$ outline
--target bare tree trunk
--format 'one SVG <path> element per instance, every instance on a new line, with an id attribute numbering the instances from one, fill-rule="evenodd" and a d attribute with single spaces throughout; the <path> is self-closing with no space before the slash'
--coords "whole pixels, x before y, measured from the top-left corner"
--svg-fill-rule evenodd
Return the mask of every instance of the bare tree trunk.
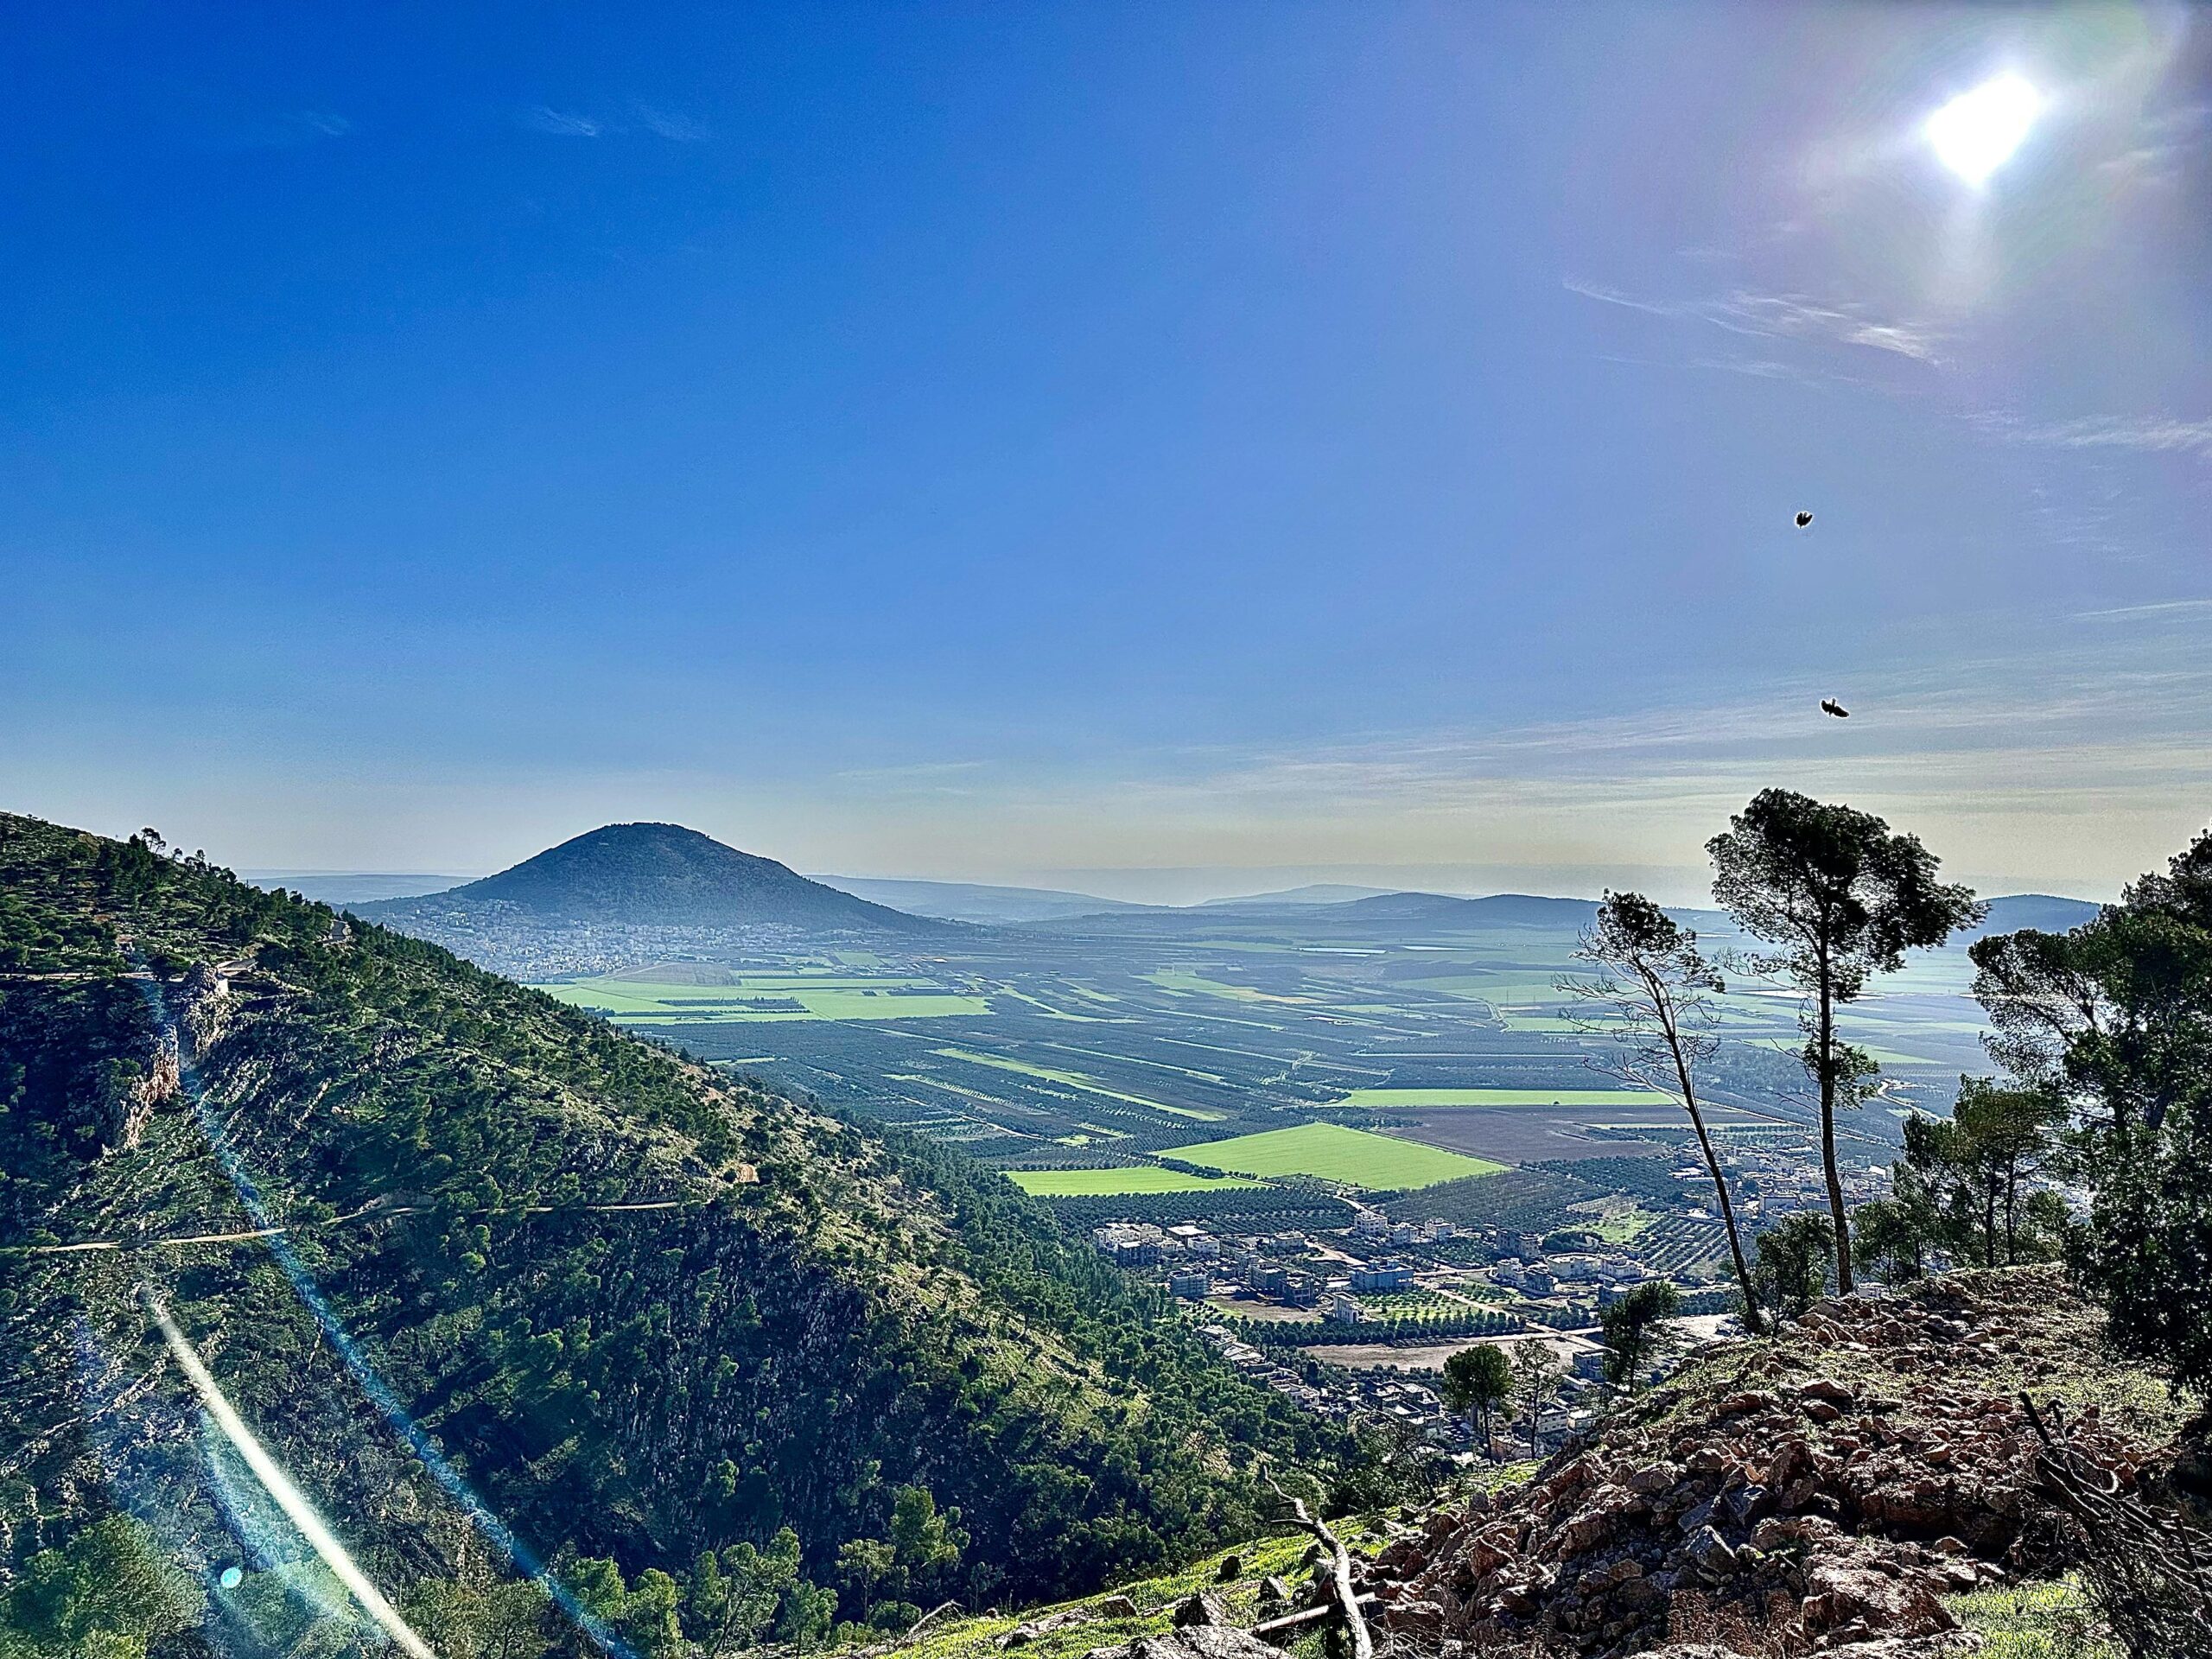
<path id="1" fill-rule="evenodd" d="M 1829 966 L 1824 951 L 1820 961 L 1818 1033 L 1820 1066 L 1818 1070 L 1822 1153 L 1836 1254 L 1838 1292 L 1846 1296 L 1854 1289 L 1848 1221 L 1838 1165 L 1834 1129 L 1836 1066 L 1834 1027 Z"/>
<path id="2" fill-rule="evenodd" d="M 2018 1163 L 2008 1163 L 2005 1173 L 2005 1258 L 2007 1266 L 2017 1265 L 2017 1201 Z"/>
<path id="3" fill-rule="evenodd" d="M 1745 1311 L 1745 1326 L 1753 1335 L 1763 1334 L 1764 1328 L 1725 1178 L 1698 1102 L 1673 1007 L 1656 976 L 1646 970 L 1643 976 L 1647 991 L 1659 1016 L 1679 1084 L 1682 1103 L 1696 1134 L 1708 1173 L 1713 1181 Z"/>
<path id="4" fill-rule="evenodd" d="M 1669 1039 L 1685 1105 L 1699 1141 L 1708 1173 L 1713 1181 L 1744 1304 L 1746 1329 L 1755 1335 L 1764 1334 L 1764 1320 L 1760 1312 L 1727 1186 L 1717 1154 L 1696 1099 L 1679 1044 L 1669 1029 Z"/>

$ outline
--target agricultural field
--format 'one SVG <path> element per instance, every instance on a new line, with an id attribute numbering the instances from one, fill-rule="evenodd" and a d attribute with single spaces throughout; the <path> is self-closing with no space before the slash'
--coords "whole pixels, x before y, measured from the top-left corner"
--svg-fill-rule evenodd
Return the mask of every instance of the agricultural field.
<path id="1" fill-rule="evenodd" d="M 1465 1088 L 1461 1089 L 1378 1087 L 1352 1090 L 1343 1103 L 1357 1107 L 1421 1109 L 1534 1106 L 1591 1108 L 1673 1104 L 1670 1096 L 1640 1089 L 1553 1089 Z"/>
<path id="2" fill-rule="evenodd" d="M 953 1048 L 931 1051 L 938 1057 L 1007 1071 L 1160 1112 L 1210 1122 L 1219 1122 L 1226 1114 L 1196 1108 L 1171 1105 L 1149 1097 L 1117 1091 L 1079 1073 L 1042 1066 L 1029 1061 Z"/>
<path id="3" fill-rule="evenodd" d="M 1410 1190 L 1501 1172 L 1503 1165 L 1338 1124 L 1316 1122 L 1173 1149 L 1173 1155 L 1184 1161 L 1251 1176 L 1308 1176 L 1372 1190 Z"/>
<path id="4" fill-rule="evenodd" d="M 1610 1192 L 1604 1197 L 1570 1207 L 1567 1230 L 1589 1233 L 1610 1244 L 1621 1245 L 1636 1239 L 1661 1218 L 1655 1213 L 1637 1207 L 1632 1199 Z"/>
<path id="5" fill-rule="evenodd" d="M 1542 1107 L 1453 1107 L 1426 1111 L 1393 1132 L 1431 1145 L 1515 1164 L 1581 1160 L 1606 1160 L 1627 1152 L 1652 1149 L 1640 1138 L 1648 1134 L 1667 1132 L 1687 1123 L 1678 1106 L 1632 1113 L 1616 1108 L 1596 1112 L 1571 1107 L 1552 1108 L 1547 1103 Z M 1716 1121 L 1753 1121 L 1715 1109 L 1710 1116 Z"/>
<path id="6" fill-rule="evenodd" d="M 1509 925 L 1481 922 L 1440 901 L 1369 916 L 1358 906 L 1128 911 L 1017 927 L 982 927 L 926 944 L 741 941 L 717 959 L 708 942 L 686 944 L 686 957 L 547 983 L 549 993 L 738 1071 L 758 1073 L 834 1109 L 930 1136 L 1030 1183 L 1047 1171 L 1081 1172 L 1056 1202 L 1086 1213 L 1117 1195 L 1083 1184 L 1132 1176 L 1082 1170 L 1105 1154 L 1135 1166 L 1164 1154 L 1238 1171 L 1245 1180 L 1300 1178 L 1443 1196 L 1455 1215 L 1564 1225 L 1563 1205 L 1608 1192 L 1655 1205 L 1657 1179 L 1681 1157 L 1686 1119 L 1667 1098 L 1622 1087 L 1592 1068 L 1606 1039 L 1578 1026 L 1557 981 L 1573 969 L 1576 907 Z M 1911 1107 L 1947 1105 L 1961 1071 L 1985 1067 L 1963 951 L 1947 950 L 1880 984 L 1847 1015 L 1849 1033 L 1874 1046 L 1884 1065 L 1882 1109 L 1853 1115 L 1841 1128 L 1847 1156 L 1886 1162 Z M 1802 1134 L 1807 1121 L 1792 1001 L 1751 981 L 1733 982 L 1720 1003 L 1722 1049 L 1707 1078 L 1708 1122 L 1724 1140 Z M 1120 1198 L 1195 1217 L 1209 1191 L 1122 1186 Z M 1503 1166 L 1513 1174 L 1493 1197 L 1450 1198 Z M 1699 922 L 1713 944 L 1734 944 L 1725 928 Z"/>
<path id="7" fill-rule="evenodd" d="M 1207 1192 L 1231 1189 L 1256 1189 L 1260 1182 L 1232 1177 L 1211 1178 L 1149 1165 L 1104 1169 L 1017 1169 L 1007 1171 L 1007 1177 L 1033 1197 L 1071 1198 L 1185 1192 Z"/>
<path id="8" fill-rule="evenodd" d="M 726 984 L 693 984 L 598 978 L 539 984 L 537 988 L 561 1001 L 600 1013 L 620 1022 L 709 1024 L 789 1020 L 929 1018 L 988 1013 L 986 998 L 951 991 L 925 980 L 892 976 L 849 977 L 824 975 L 762 975 L 743 976 Z"/>

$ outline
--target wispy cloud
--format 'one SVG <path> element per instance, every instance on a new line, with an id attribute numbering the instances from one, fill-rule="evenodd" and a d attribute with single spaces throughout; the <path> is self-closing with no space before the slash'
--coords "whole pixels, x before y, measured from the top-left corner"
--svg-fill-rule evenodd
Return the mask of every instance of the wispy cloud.
<path id="1" fill-rule="evenodd" d="M 246 150 L 290 149 L 347 137 L 355 130 L 353 122 L 343 115 L 329 110 L 308 109 L 281 111 L 257 111 L 217 112 L 212 118 L 215 142 L 226 148 Z"/>
<path id="2" fill-rule="evenodd" d="M 1541 826 L 1604 840 L 1608 815 L 1661 814 L 1671 823 L 1704 823 L 1772 781 L 1954 819 L 2158 810 L 2212 793 L 2212 757 L 2196 734 L 2212 717 L 2212 670 L 2177 636 L 2154 648 L 2138 637 L 2122 655 L 2103 643 L 2022 658 L 1957 658 L 1869 676 L 1848 726 L 1822 718 L 1802 683 L 1775 681 L 1732 701 L 1476 731 L 1382 732 L 1323 744 L 1192 755 L 1173 767 L 1146 766 L 1116 780 L 1116 798 L 1160 817 L 1244 813 L 1256 823 L 1327 818 L 1441 833 L 1517 837 Z"/>
<path id="3" fill-rule="evenodd" d="M 1563 282 L 1570 291 L 1599 302 L 1670 320 L 1697 321 L 1735 334 L 1768 340 L 1802 340 L 1859 346 L 1934 365 L 1942 364 L 1942 334 L 1924 323 L 1875 317 L 1856 302 L 1821 300 L 1802 295 L 1737 289 L 1713 298 L 1650 299 L 1576 278 Z"/>
<path id="4" fill-rule="evenodd" d="M 2212 597 L 2162 601 L 2075 613 L 2072 620 L 2079 621 L 2120 621 L 2137 620 L 2152 620 L 2174 619 L 2194 615 L 2212 615 Z"/>
<path id="5" fill-rule="evenodd" d="M 607 131 L 606 124 L 592 118 L 539 105 L 524 111 L 518 118 L 521 124 L 532 130 L 555 136 L 596 139 Z"/>
<path id="6" fill-rule="evenodd" d="M 704 124 L 687 116 L 648 105 L 635 105 L 636 120 L 639 125 L 655 136 L 673 142 L 690 143 L 702 142 L 711 137 L 710 130 Z"/>
<path id="7" fill-rule="evenodd" d="M 2120 449 L 2147 453 L 2183 453 L 2212 455 L 2212 418 L 2186 420 L 2164 416 L 2101 416 L 2050 424 L 2031 424 L 2004 413 L 1988 413 L 1974 422 L 1984 429 L 2017 442 L 2071 449 Z"/>
<path id="8" fill-rule="evenodd" d="M 639 104 L 631 105 L 623 115 L 613 117 L 537 105 L 519 111 L 516 118 L 525 128 L 553 136 L 590 139 L 642 132 L 672 143 L 699 143 L 711 137 L 710 130 L 702 123 L 683 114 L 657 106 Z"/>
<path id="9" fill-rule="evenodd" d="M 2212 102 L 2201 102 L 2170 110 L 2144 121 L 2133 146 L 2101 164 L 2101 170 L 2126 181 L 2156 186 L 2178 182 L 2188 158 L 2212 146 Z"/>
<path id="10" fill-rule="evenodd" d="M 965 795 L 971 793 L 978 774 L 992 771 L 991 763 L 980 760 L 960 760 L 844 769 L 832 774 L 835 782 L 858 786 L 866 792 L 890 795 L 919 794 Z"/>

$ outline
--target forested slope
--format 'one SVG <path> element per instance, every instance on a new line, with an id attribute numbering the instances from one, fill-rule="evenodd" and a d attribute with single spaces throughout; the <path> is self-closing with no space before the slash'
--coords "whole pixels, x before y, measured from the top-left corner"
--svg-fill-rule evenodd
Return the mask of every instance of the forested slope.
<path id="1" fill-rule="evenodd" d="M 795 1529 L 811 1578 L 835 1584 L 841 1544 L 887 1533 L 901 1490 L 961 1512 L 931 1560 L 901 1572 L 901 1593 L 987 1601 L 1072 1592 L 1253 1530 L 1259 1505 L 1249 1468 L 1261 1450 L 1323 1465 L 1342 1448 L 1273 1397 L 1244 1385 L 1019 1197 L 943 1155 L 884 1142 L 655 1049 L 430 946 L 149 850 L 15 817 L 0 817 L 0 1572 L 11 1577 L 111 1510 L 136 1516 L 188 1574 L 299 1553 L 204 1425 L 148 1313 L 167 1305 L 238 1411 L 385 1586 L 507 1573 L 493 1526 L 469 1520 L 470 1493 L 537 1554 L 688 1573 L 702 1551 Z M 163 1052 L 166 1032 L 181 1036 L 182 1075 Z"/>

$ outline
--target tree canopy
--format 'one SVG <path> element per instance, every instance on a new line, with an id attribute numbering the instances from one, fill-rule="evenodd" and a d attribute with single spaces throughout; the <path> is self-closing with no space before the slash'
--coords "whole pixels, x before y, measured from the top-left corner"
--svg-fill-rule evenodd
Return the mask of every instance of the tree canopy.
<path id="1" fill-rule="evenodd" d="M 2201 1389 L 2212 1386 L 2212 832 L 2206 833 L 2085 925 L 2063 934 L 2029 930 L 1980 940 L 1971 949 L 1976 989 L 1995 1029 L 1991 1050 L 2018 1081 L 2064 1105 L 2069 1116 L 2064 1139 L 2089 1200 L 2084 1223 L 2068 1236 L 2069 1264 L 2105 1303 L 2122 1349 L 2171 1363 L 2182 1381 Z"/>
<path id="2" fill-rule="evenodd" d="M 1599 1313 L 1600 1341 L 1605 1353 L 1605 1381 L 1622 1394 L 1634 1392 L 1646 1373 L 1663 1359 L 1673 1345 L 1671 1323 L 1680 1312 L 1681 1296 L 1673 1285 L 1662 1280 L 1648 1280 L 1631 1287 Z"/>
<path id="3" fill-rule="evenodd" d="M 1443 1368 L 1442 1396 L 1447 1408 L 1468 1415 L 1480 1440 L 1487 1445 L 1494 1413 L 1512 1394 L 1513 1378 L 1508 1357 L 1498 1346 L 1486 1344 L 1464 1349 L 1448 1357 Z"/>
<path id="4" fill-rule="evenodd" d="M 1870 1056 L 1839 1039 L 1834 1011 L 1860 996 L 1872 976 L 1901 968 L 1906 950 L 1935 946 L 1984 913 L 1969 888 L 1937 879 L 1938 861 L 1914 836 L 1891 830 L 1883 818 L 1847 806 L 1821 803 L 1793 791 L 1763 790 L 1707 847 L 1714 868 L 1714 897 L 1748 932 L 1777 949 L 1753 960 L 1754 967 L 1793 986 L 1802 998 L 1802 1061 L 1817 1092 L 1838 1287 L 1847 1293 L 1853 1285 L 1848 1223 L 1835 1147 L 1834 1113 L 1855 1101 L 1876 1068 Z"/>

